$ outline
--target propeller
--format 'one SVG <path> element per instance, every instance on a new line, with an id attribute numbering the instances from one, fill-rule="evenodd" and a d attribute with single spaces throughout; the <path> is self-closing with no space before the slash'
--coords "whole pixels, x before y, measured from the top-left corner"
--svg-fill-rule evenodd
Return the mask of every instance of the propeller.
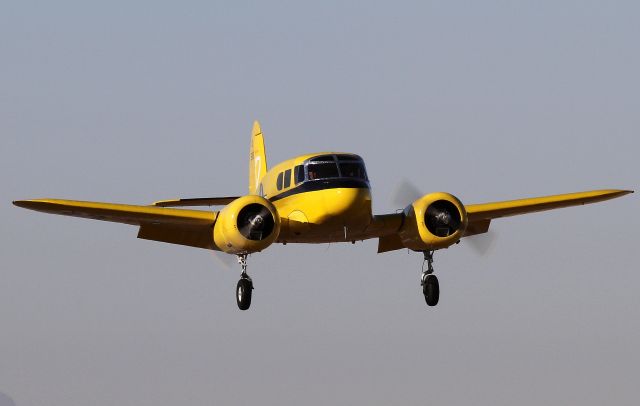
<path id="1" fill-rule="evenodd" d="M 396 187 L 392 195 L 391 204 L 392 202 L 393 206 L 399 209 L 403 209 L 414 201 L 421 197 L 423 195 L 419 189 L 412 183 L 406 179 L 403 179 Z"/>
<path id="2" fill-rule="evenodd" d="M 448 201 L 440 200 L 429 205 L 425 217 L 425 222 L 428 230 L 438 237 L 446 237 L 456 232 L 460 226 L 461 219 L 457 208 L 453 204 Z"/>
<path id="3" fill-rule="evenodd" d="M 250 204 L 240 210 L 237 222 L 239 232 L 246 238 L 252 240 L 261 240 L 272 232 L 274 224 L 274 219 L 268 208 L 259 204 Z"/>
<path id="4" fill-rule="evenodd" d="M 477 255 L 481 256 L 485 256 L 493 252 L 497 238 L 497 234 L 491 230 L 486 233 L 480 234 L 468 237 L 463 240 Z"/>
<path id="5" fill-rule="evenodd" d="M 228 270 L 233 269 L 237 266 L 237 259 L 235 255 L 228 254 L 224 252 L 220 251 L 212 251 L 217 262 L 224 268 Z"/>
<path id="6" fill-rule="evenodd" d="M 253 203 L 247 205 L 240 210 L 237 216 L 237 227 L 240 234 L 249 240 L 258 241 L 268 237 L 273 231 L 275 223 L 273 216 L 267 207 L 257 203 Z M 225 268 L 230 269 L 234 267 L 237 262 L 237 258 L 233 255 L 227 254 L 223 252 L 214 251 L 214 256 L 219 263 Z"/>
<path id="7" fill-rule="evenodd" d="M 414 201 L 423 196 L 423 193 L 411 182 L 406 178 L 401 180 L 394 190 L 391 200 L 392 205 L 397 208 L 402 209 Z M 469 237 L 465 237 L 463 241 L 479 256 L 484 256 L 489 254 L 493 250 L 498 235 L 492 231 L 489 232 Z M 444 223 L 449 221 L 445 214 L 435 213 L 431 213 L 439 217 L 438 221 Z"/>

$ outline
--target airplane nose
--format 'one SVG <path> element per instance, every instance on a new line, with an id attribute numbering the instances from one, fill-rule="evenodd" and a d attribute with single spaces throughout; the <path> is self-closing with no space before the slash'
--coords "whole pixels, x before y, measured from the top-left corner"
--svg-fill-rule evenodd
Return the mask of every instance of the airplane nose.
<path id="1" fill-rule="evenodd" d="M 354 188 L 338 188 L 340 189 L 335 189 L 330 198 L 325 205 L 329 210 L 333 216 L 349 215 L 353 213 L 361 214 L 365 210 L 368 204 L 370 206 L 371 197 L 368 189 Z"/>

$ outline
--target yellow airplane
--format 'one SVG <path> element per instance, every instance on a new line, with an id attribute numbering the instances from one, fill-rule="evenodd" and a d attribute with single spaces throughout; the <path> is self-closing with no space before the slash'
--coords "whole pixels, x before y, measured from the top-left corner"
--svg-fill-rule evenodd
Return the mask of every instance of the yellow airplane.
<path id="1" fill-rule="evenodd" d="M 480 204 L 465 205 L 452 194 L 442 192 L 430 193 L 416 199 L 399 213 L 372 215 L 370 184 L 362 157 L 349 153 L 327 152 L 302 155 L 280 163 L 268 170 L 262 131 L 257 120 L 252 129 L 249 163 L 249 191 L 245 196 L 182 199 L 158 201 L 148 206 L 50 199 L 21 200 L 12 202 L 17 206 L 42 212 L 116 222 L 139 226 L 138 238 L 215 250 L 236 255 L 242 271 L 236 290 L 237 305 L 242 310 L 249 309 L 254 284 L 247 273 L 247 255 L 267 249 L 271 244 L 351 242 L 374 238 L 378 238 L 378 253 L 406 248 L 423 253 L 427 266 L 422 272 L 421 283 L 426 304 L 434 307 L 439 301 L 439 284 L 432 265 L 434 251 L 456 244 L 462 238 L 487 232 L 492 219 L 603 201 L 625 195 L 634 191 L 608 189 Z M 181 206 L 225 206 L 219 211 L 176 209 Z"/>

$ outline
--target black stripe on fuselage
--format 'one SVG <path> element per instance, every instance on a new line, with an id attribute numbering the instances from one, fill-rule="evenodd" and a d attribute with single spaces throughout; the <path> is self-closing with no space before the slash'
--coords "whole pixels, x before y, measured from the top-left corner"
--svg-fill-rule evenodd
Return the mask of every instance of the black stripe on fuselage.
<path id="1" fill-rule="evenodd" d="M 368 182 L 360 179 L 346 178 L 337 178 L 333 179 L 329 179 L 306 181 L 291 189 L 269 198 L 267 199 L 273 202 L 296 194 L 314 191 L 339 188 L 356 188 L 369 189 L 370 187 Z"/>

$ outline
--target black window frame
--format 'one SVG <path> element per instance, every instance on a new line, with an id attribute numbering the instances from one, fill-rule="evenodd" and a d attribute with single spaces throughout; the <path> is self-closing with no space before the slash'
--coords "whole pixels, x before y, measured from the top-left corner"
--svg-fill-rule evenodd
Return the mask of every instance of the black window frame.
<path id="1" fill-rule="evenodd" d="M 313 157 L 308 159 L 308 162 L 318 163 L 321 162 L 335 162 L 335 155 L 327 154 L 329 155 L 321 155 Z"/>

